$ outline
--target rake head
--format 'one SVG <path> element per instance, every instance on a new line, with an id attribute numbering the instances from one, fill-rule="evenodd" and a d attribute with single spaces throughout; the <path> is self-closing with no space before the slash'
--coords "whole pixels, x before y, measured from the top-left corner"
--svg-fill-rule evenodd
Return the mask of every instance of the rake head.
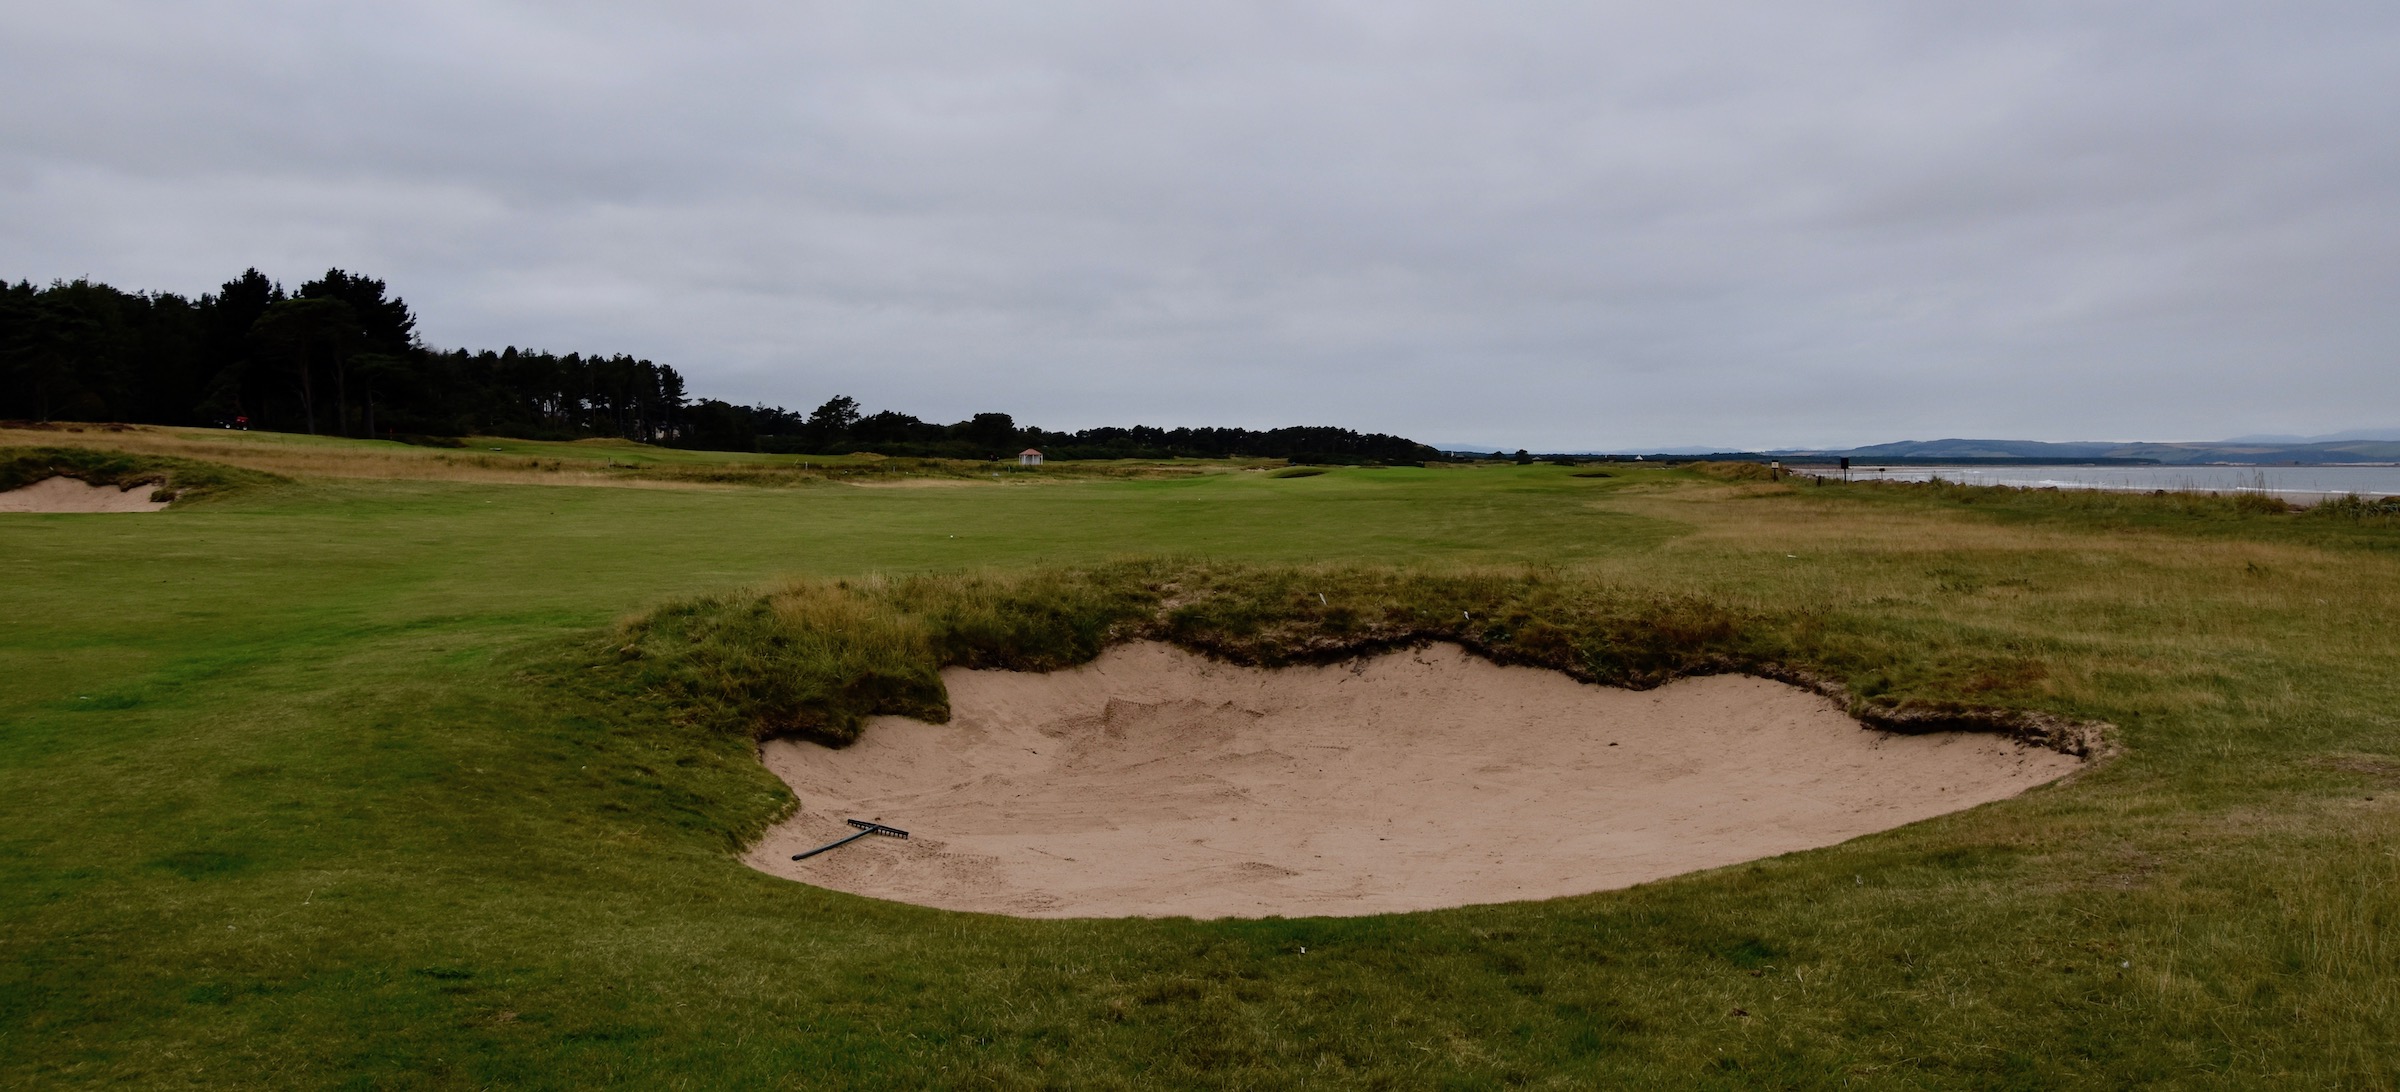
<path id="1" fill-rule="evenodd" d="M 910 838 L 907 831 L 872 822 L 855 819 L 846 819 L 849 825 L 864 832 L 905 839 Z"/>

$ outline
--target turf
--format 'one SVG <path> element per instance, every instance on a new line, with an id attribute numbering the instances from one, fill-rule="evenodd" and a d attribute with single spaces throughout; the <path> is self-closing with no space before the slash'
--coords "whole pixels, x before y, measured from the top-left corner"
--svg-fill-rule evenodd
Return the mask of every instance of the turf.
<path id="1" fill-rule="evenodd" d="M 307 473 L 149 516 L 0 516 L 0 922 L 0 1084 L 321 1087 L 991 1087 L 2254 1086 L 2391 1087 L 2400 1033 L 2400 685 L 2393 676 L 2400 534 L 2381 517 L 2273 513 L 2171 498 L 2089 499 L 1922 488 L 1813 487 L 1614 467 L 1606 480 L 1551 466 L 1239 473 L 980 487 L 613 488 Z M 790 804 L 738 734 L 709 730 L 670 687 L 630 688 L 608 650 L 630 621 L 752 589 L 929 573 L 1052 574 L 1135 556 L 1222 573 L 1387 572 L 1428 578 L 1555 581 L 1766 620 L 1859 694 L 1989 703 L 2114 722 L 2121 754 L 2070 784 L 1841 846 L 1579 899 L 1347 920 L 1028 922 L 891 905 L 773 880 L 739 866 L 730 848 Z M 310 458 L 403 467 L 380 447 L 309 440 Z"/>

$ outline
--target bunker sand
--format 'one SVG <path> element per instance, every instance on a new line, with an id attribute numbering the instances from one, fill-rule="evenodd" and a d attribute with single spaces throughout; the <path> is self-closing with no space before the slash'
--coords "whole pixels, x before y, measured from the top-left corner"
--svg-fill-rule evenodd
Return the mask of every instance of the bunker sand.
<path id="1" fill-rule="evenodd" d="M 20 488 L 0 493 L 0 513 L 110 513 L 158 511 L 167 507 L 169 502 L 151 500 L 157 485 L 141 484 L 122 490 L 110 485 L 94 485 L 68 477 L 51 477 Z"/>
<path id="2" fill-rule="evenodd" d="M 828 888 L 935 907 L 1032 917 L 1358 915 L 1583 894 L 1828 844 L 2007 797 L 2076 770 L 2079 759 L 1988 735 L 1897 735 L 1865 729 L 1827 699 L 1781 683 L 1734 675 L 1685 680 L 1646 693 L 1584 685 L 1549 670 L 1493 665 L 1446 644 L 1334 666 L 1269 671 L 1229 665 L 1155 643 L 1119 646 L 1084 667 L 1048 674 L 947 670 L 954 720 L 945 726 L 883 716 L 844 750 L 787 739 L 762 746 L 762 760 L 798 794 L 802 808 L 746 855 L 753 868 Z M 911 830 L 910 841 L 873 837 L 800 863 L 789 856 L 850 833 L 851 816 Z"/>

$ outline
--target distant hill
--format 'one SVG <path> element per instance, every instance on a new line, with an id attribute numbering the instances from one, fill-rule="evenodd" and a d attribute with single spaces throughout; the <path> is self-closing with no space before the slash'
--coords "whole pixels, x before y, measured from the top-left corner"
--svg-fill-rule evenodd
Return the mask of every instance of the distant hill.
<path id="1" fill-rule="evenodd" d="M 1774 456 L 1909 460 L 2047 460 L 2065 462 L 2084 460 L 2142 460 L 2165 464 L 2383 463 L 2400 461 L 2400 440 L 2365 438 L 2312 442 L 2290 442 L 2264 439 L 2182 443 L 2066 442 L 1954 438 L 1924 441 L 1905 441 L 1838 450 L 1783 450 L 1764 453 Z"/>
<path id="2" fill-rule="evenodd" d="M 2221 442 L 2232 444 L 2303 444 L 2351 441 L 2400 441 L 2400 427 L 2350 430 L 2316 435 L 2290 435 L 2270 434 L 2239 436 Z"/>

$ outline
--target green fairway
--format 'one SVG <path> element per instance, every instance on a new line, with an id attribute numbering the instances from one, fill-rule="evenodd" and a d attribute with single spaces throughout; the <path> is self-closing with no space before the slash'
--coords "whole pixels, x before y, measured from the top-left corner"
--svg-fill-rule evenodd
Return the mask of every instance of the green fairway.
<path id="1" fill-rule="evenodd" d="M 2283 514 L 2217 502 L 1719 481 L 1686 471 L 1494 466 L 1333 470 L 1304 478 L 1218 468 L 1154 480 L 1040 480 L 877 488 L 799 480 L 777 488 L 643 488 L 316 474 L 268 459 L 243 464 L 294 476 L 148 515 L 0 515 L 0 1085 L 347 1087 L 1034 1087 L 2231 1086 L 2393 1087 L 2400 1066 L 2400 529 L 2384 514 Z M 1577 899 L 1345 920 L 1040 922 L 947 913 L 810 889 L 743 868 L 734 848 L 789 803 L 740 737 L 693 727 L 663 697 L 628 695 L 607 669 L 612 625 L 679 599 L 790 580 L 1088 565 L 1135 557 L 1262 566 L 1372 566 L 1427 573 L 1508 573 L 1721 605 L 1865 697 L 1982 704 L 2112 722 L 2122 753 L 2068 784 L 1841 846 Z M 396 445 L 301 440 L 313 459 L 419 459 Z M 510 458 L 592 460 L 575 446 L 476 442 Z M 722 462 L 644 448 L 600 453 L 602 461 Z"/>

